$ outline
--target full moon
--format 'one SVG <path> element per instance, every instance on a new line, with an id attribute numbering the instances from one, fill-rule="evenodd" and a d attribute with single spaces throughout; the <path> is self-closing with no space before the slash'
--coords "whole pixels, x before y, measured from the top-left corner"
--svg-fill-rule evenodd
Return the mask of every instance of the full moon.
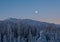
<path id="1" fill-rule="evenodd" d="M 38 12 L 39 11 L 35 11 L 36 15 Z"/>

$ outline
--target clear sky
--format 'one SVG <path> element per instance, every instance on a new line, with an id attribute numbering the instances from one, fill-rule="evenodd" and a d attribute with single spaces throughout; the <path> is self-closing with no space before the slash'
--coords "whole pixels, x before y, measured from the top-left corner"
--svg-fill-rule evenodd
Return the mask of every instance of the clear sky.
<path id="1" fill-rule="evenodd" d="M 32 19 L 36 20 L 49 22 L 60 23 L 60 0 L 0 0 L 0 21 L 1 19 L 14 18 L 18 18 L 21 19 L 19 18 L 28 19 Z M 38 11 L 38 13 L 34 12 L 37 11 Z"/>

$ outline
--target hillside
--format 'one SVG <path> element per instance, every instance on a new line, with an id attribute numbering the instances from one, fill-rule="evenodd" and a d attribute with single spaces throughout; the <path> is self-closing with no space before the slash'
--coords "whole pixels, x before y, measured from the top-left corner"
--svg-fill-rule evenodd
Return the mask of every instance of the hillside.
<path id="1" fill-rule="evenodd" d="M 43 22 L 29 19 L 21 19 L 9 18 L 11 19 L 7 19 L 3 21 L 0 21 L 0 42 L 60 42 L 60 25 L 56 24 Z"/>

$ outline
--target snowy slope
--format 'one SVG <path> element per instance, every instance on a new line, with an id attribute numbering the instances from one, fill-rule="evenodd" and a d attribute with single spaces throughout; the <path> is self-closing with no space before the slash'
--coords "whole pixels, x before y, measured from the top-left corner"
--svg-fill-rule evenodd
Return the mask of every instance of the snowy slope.
<path id="1" fill-rule="evenodd" d="M 21 19 L 9 18 L 11 19 L 7 19 L 3 21 L 0 21 L 0 42 L 60 42 L 60 25 L 56 24 L 43 22 L 29 19 Z"/>

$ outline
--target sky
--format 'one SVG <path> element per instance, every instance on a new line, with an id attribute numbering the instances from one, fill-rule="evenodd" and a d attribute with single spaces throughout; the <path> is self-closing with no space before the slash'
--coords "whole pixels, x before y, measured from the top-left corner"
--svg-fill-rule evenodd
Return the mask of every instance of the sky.
<path id="1" fill-rule="evenodd" d="M 48 22 L 60 24 L 60 0 L 0 0 L 0 20 L 3 20 L 8 18 L 12 18 L 25 19 L 31 19 L 35 20 Z"/>

